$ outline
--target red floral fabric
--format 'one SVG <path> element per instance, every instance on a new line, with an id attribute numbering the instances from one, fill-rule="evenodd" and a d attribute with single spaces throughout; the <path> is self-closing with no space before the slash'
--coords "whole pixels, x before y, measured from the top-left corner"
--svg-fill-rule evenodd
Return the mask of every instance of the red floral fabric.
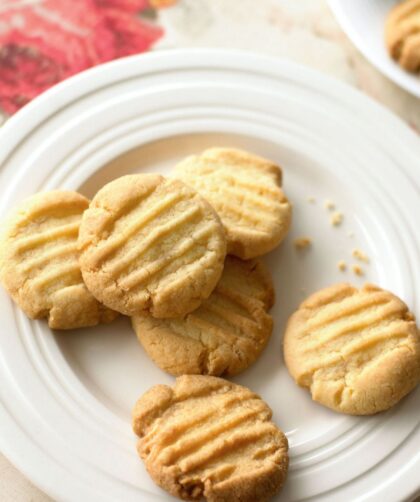
<path id="1" fill-rule="evenodd" d="M 161 28 L 146 21 L 139 16 L 142 11 L 152 8 L 148 0 L 40 0 L 30 3 L 19 0 L 0 0 L 0 106 L 7 114 L 12 114 L 35 97 L 53 85 L 70 76 L 95 65 L 121 57 L 147 51 L 164 33 Z"/>

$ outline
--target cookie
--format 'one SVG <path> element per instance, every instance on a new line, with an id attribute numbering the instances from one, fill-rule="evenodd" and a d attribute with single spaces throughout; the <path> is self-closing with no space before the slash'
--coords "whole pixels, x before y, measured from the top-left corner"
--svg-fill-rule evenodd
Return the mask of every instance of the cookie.
<path id="1" fill-rule="evenodd" d="M 37 194 L 25 200 L 17 209 L 5 226 L 0 241 L 0 279 L 5 288 L 22 310 L 32 319 L 47 318 L 50 327 L 56 329 L 67 329 L 91 326 L 113 320 L 117 314 L 102 306 L 89 292 L 83 282 L 78 259 L 77 239 L 82 215 L 89 205 L 89 200 L 78 193 L 67 191 L 52 191 Z"/>
<path id="2" fill-rule="evenodd" d="M 174 176 L 196 189 L 217 211 L 225 227 L 228 244 L 228 252 L 245 260 L 265 254 L 275 248 L 286 237 L 291 221 L 291 206 L 281 189 L 282 175 L 281 169 L 270 161 L 240 150 L 225 148 L 213 148 L 205 151 L 200 155 L 188 157 L 176 166 Z"/>
<path id="3" fill-rule="evenodd" d="M 402 301 L 391 293 L 368 283 L 360 289 L 347 284 L 338 284 L 319 291 L 310 296 L 288 320 L 284 341 L 284 355 L 288 370 L 298 385 L 309 389 L 314 400 L 337 411 L 354 415 L 369 415 L 388 409 L 397 403 L 420 382 L 420 335 L 413 315 Z"/>
<path id="4" fill-rule="evenodd" d="M 262 262 L 256 260 L 244 261 L 228 255 L 225 262 L 223 274 L 216 288 L 210 296 L 199 308 L 182 319 L 165 320 L 142 316 L 136 316 L 132 318 L 133 327 L 146 352 L 159 367 L 174 375 L 191 374 L 234 375 L 244 370 L 255 361 L 265 346 L 272 332 L 272 318 L 267 312 L 274 302 L 274 292 L 270 276 Z"/>
<path id="5" fill-rule="evenodd" d="M 396 60 L 402 68 L 412 72 L 418 72 L 420 69 L 420 0 L 406 0 L 396 5 L 390 12 L 387 19 L 385 29 L 385 39 L 388 50 L 392 58 Z"/>
<path id="6" fill-rule="evenodd" d="M 163 385 L 155 385 L 139 399 L 133 411 L 133 430 L 139 436 L 138 451 L 152 479 L 171 494 L 184 500 L 199 501 L 204 497 L 208 502 L 265 502 L 278 492 L 285 481 L 288 465 L 288 445 L 286 437 L 271 420 L 272 412 L 266 403 L 256 394 L 246 388 L 216 377 L 187 375 L 177 378 L 173 388 Z"/>
<path id="7" fill-rule="evenodd" d="M 81 252 L 80 263 L 83 277 L 88 288 L 97 299 L 109 307 L 126 315 L 149 314 L 158 318 L 166 318 L 182 316 L 198 307 L 212 292 L 221 276 L 226 250 L 226 241 L 223 227 L 215 211 L 196 191 L 177 180 L 168 180 L 157 174 L 138 174 L 121 177 L 107 184 L 97 193 L 83 217 L 80 230 L 79 241 Z"/>

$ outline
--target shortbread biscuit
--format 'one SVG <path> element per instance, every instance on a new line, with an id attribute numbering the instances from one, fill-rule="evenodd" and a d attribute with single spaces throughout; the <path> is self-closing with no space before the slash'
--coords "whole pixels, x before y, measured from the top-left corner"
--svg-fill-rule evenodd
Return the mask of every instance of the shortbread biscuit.
<path id="1" fill-rule="evenodd" d="M 226 241 L 223 227 L 218 216 L 210 205 L 192 189 L 178 180 L 168 180 L 157 174 L 138 174 L 121 177 L 107 184 L 96 194 L 82 220 L 79 239 L 81 254 L 80 262 L 84 280 L 91 293 L 107 306 L 126 315 L 147 314 L 160 318 L 182 316 L 198 307 L 212 292 L 221 275 L 226 251 Z"/>
<path id="2" fill-rule="evenodd" d="M 319 291 L 309 297 L 290 318 L 286 330 L 284 342 L 285 361 L 291 375 L 300 386 L 310 389 L 313 399 L 337 411 L 357 415 L 369 415 L 388 409 L 394 405 L 417 385 L 420 379 L 420 335 L 413 315 L 402 301 L 391 293 L 369 284 L 359 289 L 347 284 L 338 284 Z"/>
<path id="3" fill-rule="evenodd" d="M 288 445 L 286 437 L 271 420 L 272 414 L 271 409 L 259 396 L 248 389 L 219 378 L 207 376 L 186 376 L 178 377 L 173 388 L 163 385 L 155 385 L 139 399 L 133 411 L 133 430 L 139 436 L 138 451 L 152 479 L 171 494 L 184 500 L 199 501 L 204 497 L 208 502 L 266 502 L 279 491 L 286 478 L 288 466 Z"/>
<path id="4" fill-rule="evenodd" d="M 256 260 L 244 261 L 237 258 L 228 256 L 225 263 L 223 274 L 216 288 L 210 296 L 199 308 L 182 319 L 156 319 L 149 316 L 136 316 L 132 318 L 134 330 L 147 353 L 160 368 L 174 375 L 191 374 L 234 375 L 244 370 L 255 361 L 265 346 L 272 332 L 272 318 L 267 312 L 274 302 L 274 291 L 269 274 L 262 262 Z"/>
<path id="5" fill-rule="evenodd" d="M 16 210 L 14 214 L 4 227 L 0 242 L 0 277 L 4 286 L 14 300 L 31 319 L 47 318 L 49 326 L 56 329 L 67 329 L 97 325 L 100 322 L 108 322 L 115 318 L 117 314 L 102 306 L 89 292 L 83 282 L 78 259 L 77 241 L 80 223 L 83 214 L 90 202 L 79 193 L 67 191 L 52 191 L 37 194 L 25 200 Z"/>
<path id="6" fill-rule="evenodd" d="M 420 71 L 420 0 L 407 0 L 397 4 L 390 12 L 387 19 L 385 29 L 385 38 L 389 53 L 403 68 L 409 71 L 416 72 Z"/>
<path id="7" fill-rule="evenodd" d="M 213 148 L 205 151 L 200 155 L 187 157 L 175 167 L 175 176 L 196 189 L 217 211 L 225 227 L 228 241 L 228 253 L 246 259 L 257 257 L 270 251 L 282 241 L 288 232 L 291 220 L 291 206 L 281 189 L 282 175 L 281 169 L 270 161 L 240 150 L 225 148 Z"/>

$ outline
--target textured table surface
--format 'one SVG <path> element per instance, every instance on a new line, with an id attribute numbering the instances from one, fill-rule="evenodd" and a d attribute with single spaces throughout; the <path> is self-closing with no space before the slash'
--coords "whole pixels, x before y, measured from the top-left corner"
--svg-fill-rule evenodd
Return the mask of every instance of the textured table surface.
<path id="1" fill-rule="evenodd" d="M 156 50 L 177 47 L 221 47 L 243 49 L 273 55 L 304 64 L 336 77 L 354 86 L 383 104 L 401 117 L 415 129 L 420 131 L 420 101 L 399 88 L 383 76 L 357 52 L 340 28 L 328 8 L 326 0 L 301 0 L 297 1 L 283 0 L 244 0 L 233 2 L 222 0 L 179 0 L 178 5 L 160 12 L 158 22 L 166 29 L 166 34 L 156 46 Z M 0 454 L 0 502 L 44 502 L 53 500 L 35 487 Z"/>

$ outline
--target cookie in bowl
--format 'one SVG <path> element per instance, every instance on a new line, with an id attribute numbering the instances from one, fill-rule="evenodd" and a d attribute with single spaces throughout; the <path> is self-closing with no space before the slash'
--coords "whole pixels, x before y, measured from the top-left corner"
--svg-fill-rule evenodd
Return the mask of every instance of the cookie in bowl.
<path id="1" fill-rule="evenodd" d="M 388 15 L 385 27 L 385 39 L 388 50 L 392 58 L 396 60 L 403 69 L 412 72 L 418 72 L 420 69 L 420 0 L 406 0 L 399 3 L 392 9 Z"/>

